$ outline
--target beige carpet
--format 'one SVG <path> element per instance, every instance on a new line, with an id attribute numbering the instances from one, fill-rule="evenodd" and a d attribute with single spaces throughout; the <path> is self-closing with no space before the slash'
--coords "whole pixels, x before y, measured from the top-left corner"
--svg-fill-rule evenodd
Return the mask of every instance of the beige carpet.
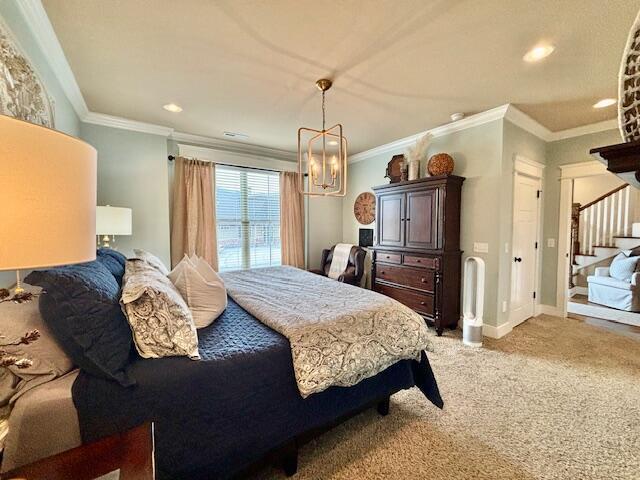
<path id="1" fill-rule="evenodd" d="M 445 403 L 444 412 L 434 408 L 415 388 L 393 395 L 390 415 L 381 418 L 373 410 L 361 414 L 303 447 L 300 453 L 298 479 L 579 479 L 640 479 L 640 341 L 590 326 L 575 320 L 541 316 L 520 326 L 503 339 L 486 341 L 484 349 L 476 350 L 463 347 L 456 332 L 433 338 L 434 352 L 429 354 Z M 281 472 L 269 468 L 253 478 L 285 478 Z"/>

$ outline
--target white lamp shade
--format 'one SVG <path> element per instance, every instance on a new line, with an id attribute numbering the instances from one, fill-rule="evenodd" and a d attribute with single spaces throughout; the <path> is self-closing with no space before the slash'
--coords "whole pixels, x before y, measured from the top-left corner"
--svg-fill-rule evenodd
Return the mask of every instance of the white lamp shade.
<path id="1" fill-rule="evenodd" d="M 96 209 L 96 235 L 132 235 L 132 211 L 130 208 L 126 208 L 107 206 L 98 206 Z"/>
<path id="2" fill-rule="evenodd" d="M 56 266 L 83 262 L 95 259 L 95 214 L 97 179 L 97 154 L 94 148 L 78 139 L 54 130 L 0 115 L 0 270 L 14 270 Z"/>

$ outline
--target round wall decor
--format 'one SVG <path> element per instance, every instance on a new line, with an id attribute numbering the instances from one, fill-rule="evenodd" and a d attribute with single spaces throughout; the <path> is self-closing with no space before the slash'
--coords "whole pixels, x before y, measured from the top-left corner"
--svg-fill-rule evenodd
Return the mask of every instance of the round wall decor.
<path id="1" fill-rule="evenodd" d="M 19 47 L 2 22 L 0 22 L 0 113 L 5 115 L 54 129 L 54 109 L 52 102 L 48 96 L 43 84 L 27 59 L 22 53 Z"/>
<path id="2" fill-rule="evenodd" d="M 375 219 L 375 212 L 376 204 L 375 195 L 370 192 L 364 192 L 359 194 L 354 203 L 354 214 L 359 223 L 365 225 L 371 224 Z"/>

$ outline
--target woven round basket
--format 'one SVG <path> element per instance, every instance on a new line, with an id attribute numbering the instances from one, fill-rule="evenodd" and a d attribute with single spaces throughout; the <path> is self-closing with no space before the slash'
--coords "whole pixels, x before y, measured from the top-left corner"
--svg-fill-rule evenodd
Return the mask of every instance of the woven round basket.
<path id="1" fill-rule="evenodd" d="M 432 156 L 429 160 L 427 165 L 427 169 L 428 173 L 432 176 L 446 175 L 450 175 L 454 169 L 454 160 L 449 154 L 445 153 L 437 153 Z"/>
<path id="2" fill-rule="evenodd" d="M 640 13 L 639 13 L 629 33 L 626 46 L 623 55 L 620 67 L 619 76 L 618 111 L 618 120 L 620 132 L 625 142 L 635 141 L 640 140 L 640 102 L 637 101 L 640 96 L 640 70 L 638 67 L 638 60 L 640 53 Z"/>

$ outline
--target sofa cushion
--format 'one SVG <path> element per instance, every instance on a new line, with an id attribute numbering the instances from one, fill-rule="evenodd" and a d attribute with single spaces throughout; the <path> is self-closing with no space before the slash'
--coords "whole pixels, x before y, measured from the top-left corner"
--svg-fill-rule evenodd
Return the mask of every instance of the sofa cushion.
<path id="1" fill-rule="evenodd" d="M 122 281 L 125 271 L 126 257 L 121 253 L 109 248 L 99 248 L 96 253 L 96 259 L 104 265 L 112 274 L 120 286 L 122 285 Z"/>
<path id="2" fill-rule="evenodd" d="M 621 252 L 613 260 L 609 268 L 609 273 L 612 278 L 619 280 L 629 282 L 633 273 L 634 273 L 638 260 L 638 256 L 630 257 Z"/>
<path id="3" fill-rule="evenodd" d="M 39 298 L 39 307 L 43 318 L 63 349 L 76 365 L 94 375 L 113 380 L 126 387 L 135 384 L 124 371 L 130 360 L 132 349 L 132 335 L 125 317 L 120 307 L 120 287 L 114 276 L 99 260 L 91 262 L 47 270 L 31 272 L 25 279 L 28 283 L 42 287 L 45 291 Z"/>
<path id="4" fill-rule="evenodd" d="M 589 284 L 594 284 L 612 287 L 620 289 L 629 290 L 636 287 L 627 281 L 622 281 L 612 277 L 602 276 L 588 276 L 587 280 Z"/>

